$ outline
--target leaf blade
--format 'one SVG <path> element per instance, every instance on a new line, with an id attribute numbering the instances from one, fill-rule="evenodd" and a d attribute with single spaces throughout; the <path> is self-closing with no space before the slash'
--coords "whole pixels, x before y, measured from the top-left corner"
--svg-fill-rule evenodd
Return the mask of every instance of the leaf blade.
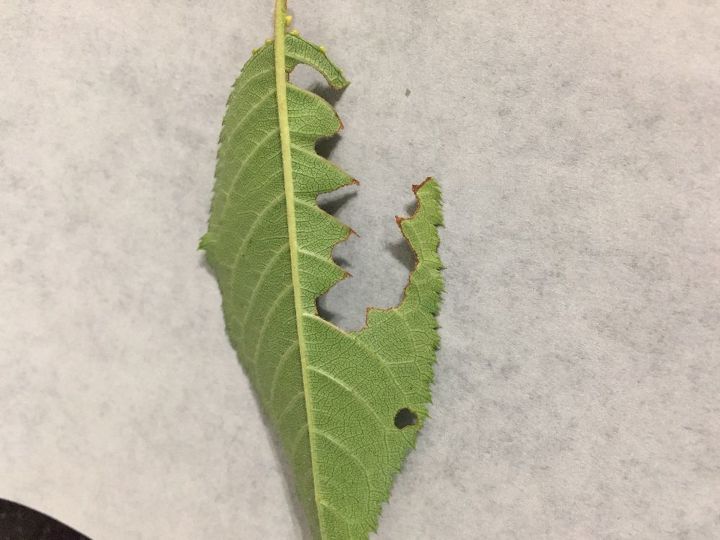
<path id="1" fill-rule="evenodd" d="M 314 535 L 321 538 L 364 538 L 376 527 L 381 505 L 386 500 L 393 479 L 426 416 L 434 353 L 438 343 L 436 315 L 442 288 L 436 227 L 442 223 L 438 183 L 431 179 L 414 188 L 419 204 L 414 216 L 397 221 L 418 259 L 399 306 L 389 310 L 368 309 L 367 326 L 358 332 L 345 332 L 317 316 L 316 299 L 348 274 L 330 259 L 333 247 L 348 237 L 351 229 L 320 209 L 315 202 L 317 195 L 355 182 L 348 174 L 314 152 L 316 140 L 334 134 L 343 126 L 332 107 L 318 96 L 288 83 L 287 76 L 300 62 L 319 70 L 334 88 L 349 84 L 322 49 L 285 29 L 285 0 L 276 0 L 275 39 L 254 52 L 232 89 L 221 133 L 215 186 L 208 231 L 201 242 L 220 285 L 227 332 L 266 412 L 275 427 L 294 472 L 296 489 Z M 401 410 L 416 420 L 401 429 L 394 422 Z"/>

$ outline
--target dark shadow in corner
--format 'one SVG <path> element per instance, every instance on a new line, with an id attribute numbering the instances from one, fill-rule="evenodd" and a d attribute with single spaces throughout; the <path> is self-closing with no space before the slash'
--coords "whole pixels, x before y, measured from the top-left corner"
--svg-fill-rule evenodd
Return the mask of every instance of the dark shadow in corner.
<path id="1" fill-rule="evenodd" d="M 320 198 L 318 200 L 318 206 L 323 210 L 329 214 L 335 216 L 340 209 L 350 201 L 357 196 L 357 191 L 345 192 L 338 191 L 325 194 Z"/>
<path id="2" fill-rule="evenodd" d="M 415 254 L 410 246 L 408 241 L 403 237 L 402 239 L 396 242 L 390 242 L 386 243 L 386 248 L 396 260 L 402 264 L 409 272 L 413 272 L 417 262 Z M 405 206 L 405 212 L 408 217 L 415 214 L 417 207 L 417 200 L 413 199 L 414 200 Z"/>
<path id="3" fill-rule="evenodd" d="M 407 242 L 404 238 L 396 242 L 390 242 L 386 243 L 386 247 L 393 257 L 405 267 L 405 269 L 411 272 L 415 269 L 416 262 L 416 258 L 414 253 Z"/>
<path id="4" fill-rule="evenodd" d="M 318 141 L 315 146 L 316 153 L 324 158 L 329 160 L 332 153 L 342 138 L 342 136 L 338 133 L 328 138 L 319 140 Z"/>
<path id="5" fill-rule="evenodd" d="M 316 304 L 318 315 L 323 319 L 333 324 L 337 324 L 339 320 L 339 314 L 326 308 L 326 301 L 324 295 L 317 300 Z"/>
<path id="6" fill-rule="evenodd" d="M 417 207 L 417 200 L 413 200 L 413 201 L 409 203 L 405 206 L 405 210 L 406 214 L 408 217 L 413 215 L 416 211 Z"/>
<path id="7" fill-rule="evenodd" d="M 346 88 L 337 90 L 326 84 L 314 84 L 309 90 L 326 100 L 333 108 L 342 96 Z M 331 137 L 319 140 L 316 144 L 315 148 L 317 153 L 325 159 L 329 159 L 342 137 L 339 132 Z"/>
<path id="8" fill-rule="evenodd" d="M 334 107 L 341 98 L 347 88 L 347 87 L 340 89 L 335 89 L 327 84 L 319 83 L 312 85 L 308 90 L 314 93 L 326 100 L 330 105 Z"/>
<path id="9" fill-rule="evenodd" d="M 17 503 L 0 498 L 0 540 L 90 540 L 89 538 L 55 519 L 47 515 Z"/>
<path id="10" fill-rule="evenodd" d="M 350 262 L 346 259 L 345 258 L 334 255 L 332 256 L 333 260 L 340 266 L 344 268 L 348 268 L 352 266 Z"/>

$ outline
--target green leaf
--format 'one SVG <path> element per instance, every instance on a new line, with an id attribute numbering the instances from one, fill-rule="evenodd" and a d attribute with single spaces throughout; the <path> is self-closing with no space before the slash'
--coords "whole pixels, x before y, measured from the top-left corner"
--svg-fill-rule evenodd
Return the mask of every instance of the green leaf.
<path id="1" fill-rule="evenodd" d="M 417 198 L 417 209 L 411 218 L 396 218 L 417 258 L 401 303 L 394 309 L 368 309 L 366 326 L 358 332 L 345 332 L 317 315 L 316 299 L 347 275 L 330 257 L 334 246 L 348 236 L 351 229 L 317 207 L 316 196 L 354 183 L 353 178 L 314 152 L 317 140 L 335 135 L 342 125 L 332 107 L 319 96 L 288 83 L 288 75 L 301 62 L 318 70 L 335 89 L 348 85 L 341 71 L 327 58 L 323 49 L 288 31 L 285 0 L 276 0 L 275 38 L 255 51 L 233 86 L 221 134 L 214 193 L 208 231 L 200 243 L 219 281 L 228 335 L 270 421 L 275 428 L 294 473 L 294 484 L 314 537 L 326 539 L 366 538 L 376 527 L 382 503 L 387 500 L 392 482 L 426 417 L 438 338 L 436 319 L 442 286 L 436 228 L 442 221 L 439 186 L 432 178 L 413 188 Z"/>

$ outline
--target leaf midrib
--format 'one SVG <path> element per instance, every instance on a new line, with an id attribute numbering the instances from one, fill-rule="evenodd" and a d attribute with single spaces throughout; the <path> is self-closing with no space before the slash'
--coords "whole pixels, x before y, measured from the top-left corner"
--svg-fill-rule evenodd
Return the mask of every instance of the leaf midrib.
<path id="1" fill-rule="evenodd" d="M 313 493 L 320 537 L 324 537 L 320 511 L 317 465 L 313 440 L 314 414 L 308 398 L 310 394 L 310 386 L 306 347 L 303 328 L 303 313 L 299 269 L 299 256 L 295 210 L 295 201 L 287 98 L 287 79 L 285 49 L 286 19 L 287 13 L 286 0 L 275 0 L 274 57 L 276 89 L 277 98 L 284 185 L 286 204 L 288 235 L 297 335 L 305 402 L 309 445 L 313 482 Z"/>

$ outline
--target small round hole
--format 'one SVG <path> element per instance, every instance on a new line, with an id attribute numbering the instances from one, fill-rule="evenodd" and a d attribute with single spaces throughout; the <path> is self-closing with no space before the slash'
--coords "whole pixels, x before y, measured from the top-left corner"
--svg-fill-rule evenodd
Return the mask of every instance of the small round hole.
<path id="1" fill-rule="evenodd" d="M 411 410 L 407 408 L 401 408 L 396 414 L 394 419 L 394 423 L 397 428 L 400 429 L 417 424 L 418 419 L 416 413 Z"/>

